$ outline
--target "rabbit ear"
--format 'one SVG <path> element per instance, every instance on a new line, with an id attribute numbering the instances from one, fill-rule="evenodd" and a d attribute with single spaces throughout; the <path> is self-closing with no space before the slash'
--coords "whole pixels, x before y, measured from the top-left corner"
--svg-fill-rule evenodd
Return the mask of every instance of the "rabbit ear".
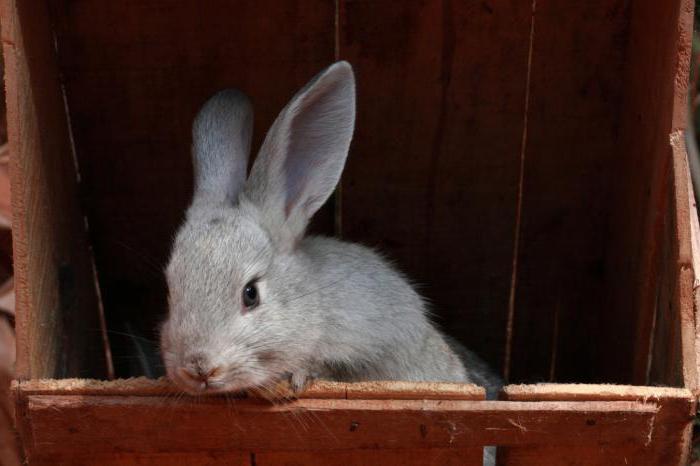
<path id="1" fill-rule="evenodd" d="M 208 100 L 199 112 L 193 124 L 193 138 L 192 151 L 194 166 L 195 190 L 194 201 L 203 201 L 207 203 L 235 203 L 246 179 L 247 163 L 249 157 L 253 122 L 253 113 L 251 104 L 246 95 L 236 89 L 230 89 L 219 92 Z"/>
<path id="2" fill-rule="evenodd" d="M 302 90 L 298 92 L 278 116 L 265 139 L 245 189 L 246 196 L 261 209 L 273 231 L 285 230 L 281 233 L 293 241 L 300 239 L 310 218 L 331 195 L 342 173 L 353 132 L 355 117 L 355 83 L 352 69 L 348 62 L 341 61 L 332 65 L 313 78 Z"/>

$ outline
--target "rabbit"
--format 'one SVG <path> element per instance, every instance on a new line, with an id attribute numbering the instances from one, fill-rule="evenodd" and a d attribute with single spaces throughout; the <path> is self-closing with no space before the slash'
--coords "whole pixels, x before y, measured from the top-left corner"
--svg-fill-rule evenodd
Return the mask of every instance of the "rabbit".
<path id="1" fill-rule="evenodd" d="M 246 391 L 288 380 L 294 393 L 302 391 L 313 378 L 347 381 L 388 380 L 481 383 L 493 394 L 501 382 L 480 358 L 440 332 L 429 319 L 425 300 L 414 290 L 407 278 L 379 254 L 366 247 L 327 237 L 303 235 L 310 219 L 331 195 L 342 173 L 355 127 L 355 82 L 351 65 L 341 60 L 322 71 L 295 95 L 278 116 L 266 136 L 249 176 L 246 176 L 254 116 L 247 96 L 236 90 L 221 91 L 206 102 L 194 120 L 192 149 L 195 184 L 193 199 L 175 239 L 166 273 L 169 295 L 169 313 L 161 328 L 161 350 L 168 377 L 186 392 L 196 394 Z"/>

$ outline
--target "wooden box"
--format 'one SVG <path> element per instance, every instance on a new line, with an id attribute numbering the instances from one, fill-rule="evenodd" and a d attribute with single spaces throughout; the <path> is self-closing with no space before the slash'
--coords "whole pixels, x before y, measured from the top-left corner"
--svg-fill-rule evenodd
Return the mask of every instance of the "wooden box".
<path id="1" fill-rule="evenodd" d="M 389 0 L 190 1 L 2 0 L 2 30 L 12 164 L 17 311 L 17 425 L 29 464 L 461 464 L 480 465 L 483 445 L 498 445 L 499 463 L 506 465 L 686 464 L 697 388 L 694 292 L 695 215 L 683 141 L 693 8 L 692 0 L 505 1 Z M 352 62 L 358 79 L 358 124 L 342 186 L 316 220 L 313 229 L 382 248 L 423 288 L 442 327 L 501 369 L 509 382 L 498 401 L 486 401 L 480 387 L 425 383 L 317 384 L 297 401 L 274 406 L 260 399 L 184 398 L 164 381 L 137 377 L 128 333 L 150 340 L 165 310 L 165 290 L 161 270 L 192 191 L 188 131 L 197 108 L 214 91 L 231 86 L 245 90 L 255 100 L 255 146 L 287 99 L 316 72 L 338 58 Z"/>

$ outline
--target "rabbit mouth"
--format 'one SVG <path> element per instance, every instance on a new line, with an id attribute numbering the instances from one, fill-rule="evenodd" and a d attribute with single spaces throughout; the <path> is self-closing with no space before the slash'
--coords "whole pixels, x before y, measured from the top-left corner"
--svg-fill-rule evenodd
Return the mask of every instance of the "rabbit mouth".
<path id="1" fill-rule="evenodd" d="M 207 380 L 194 380 L 190 378 L 182 376 L 176 369 L 175 371 L 168 371 L 168 378 L 178 387 L 190 395 L 201 395 L 221 393 L 232 391 L 227 389 L 226 384 L 219 380 L 215 380 L 211 379 Z"/>
<path id="2" fill-rule="evenodd" d="M 280 377 L 275 377 L 275 374 L 244 374 L 239 371 L 233 371 L 221 375 L 215 379 L 201 380 L 194 380 L 188 377 L 184 377 L 176 370 L 172 371 L 168 371 L 168 376 L 173 383 L 188 394 L 193 395 L 242 394 L 247 391 L 252 390 L 258 391 L 262 393 L 267 391 L 279 382 Z"/>

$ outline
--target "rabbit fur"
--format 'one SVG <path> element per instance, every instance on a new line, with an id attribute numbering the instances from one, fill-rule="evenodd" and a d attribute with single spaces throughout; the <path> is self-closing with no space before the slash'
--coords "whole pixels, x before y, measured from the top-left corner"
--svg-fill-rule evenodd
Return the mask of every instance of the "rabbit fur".
<path id="1" fill-rule="evenodd" d="M 346 62 L 338 62 L 323 70 L 292 98 L 269 130 L 250 173 L 246 177 L 254 114 L 246 96 L 237 90 L 225 90 L 212 97 L 200 111 L 193 124 L 193 151 L 195 186 L 193 200 L 175 240 L 166 274 L 169 291 L 169 313 L 161 329 L 161 351 L 169 378 L 191 394 L 226 392 L 269 386 L 288 377 L 294 390 L 300 390 L 313 378 L 347 381 L 386 380 L 463 382 L 484 385 L 492 396 L 501 381 L 477 356 L 440 332 L 429 320 L 425 301 L 402 274 L 373 249 L 327 237 L 303 236 L 310 219 L 334 191 L 345 165 L 355 123 L 355 85 L 352 67 Z M 241 291 L 251 283 L 255 286 L 260 303 L 247 310 Z"/>

